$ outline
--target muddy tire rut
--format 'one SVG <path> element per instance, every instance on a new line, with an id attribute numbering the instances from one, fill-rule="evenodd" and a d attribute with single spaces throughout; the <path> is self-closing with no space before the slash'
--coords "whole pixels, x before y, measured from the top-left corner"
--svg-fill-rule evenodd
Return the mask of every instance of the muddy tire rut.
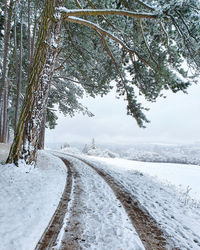
<path id="1" fill-rule="evenodd" d="M 119 200 L 125 209 L 142 242 L 146 250 L 164 250 L 168 249 L 173 250 L 179 250 L 179 248 L 174 247 L 174 243 L 170 239 L 165 232 L 164 233 L 157 223 L 151 216 L 146 209 L 142 207 L 138 200 L 131 194 L 120 184 L 110 175 L 89 162 L 81 158 L 70 155 L 69 156 L 77 159 L 81 161 L 92 168 L 98 174 L 102 177 L 111 188 L 115 194 L 117 199 Z"/>
<path id="2" fill-rule="evenodd" d="M 103 178 L 113 191 L 116 197 L 120 202 L 124 208 L 127 214 L 130 219 L 132 224 L 137 232 L 146 250 L 162 250 L 167 249 L 174 250 L 179 248 L 173 248 L 174 244 L 170 239 L 165 232 L 164 233 L 156 222 L 150 215 L 146 209 L 142 207 L 138 200 L 131 194 L 119 183 L 109 174 L 98 168 L 93 164 L 81 158 L 71 155 L 65 154 L 82 162 L 94 170 L 97 174 Z M 63 161 L 66 166 L 68 170 L 68 174 L 65 188 L 62 197 L 56 210 L 47 228 L 43 234 L 35 249 L 35 250 L 39 250 L 54 249 L 60 231 L 63 226 L 65 216 L 68 211 L 68 207 L 73 187 L 74 200 L 72 204 L 72 213 L 69 215 L 73 217 L 73 208 L 75 212 L 78 206 L 82 205 L 79 204 L 81 192 L 78 191 L 78 185 L 73 185 L 73 179 L 76 183 L 76 178 L 78 174 L 73 168 L 73 166 L 70 161 L 62 157 L 58 157 Z M 69 224 L 64 230 L 63 238 L 61 243 L 60 250 L 76 250 L 80 249 L 78 244 L 78 240 L 81 235 L 81 228 L 79 228 L 79 223 L 75 223 L 74 219 L 70 217 Z"/>
<path id="3" fill-rule="evenodd" d="M 61 158 L 62 160 L 65 164 L 68 170 L 68 172 L 65 189 L 64 188 L 63 194 L 56 210 L 49 224 L 35 248 L 35 250 L 53 249 L 54 245 L 55 246 L 58 235 L 62 227 L 64 218 L 67 211 L 68 204 L 70 200 L 71 193 L 72 187 L 72 178 L 71 163 L 67 160 L 63 158 Z"/>

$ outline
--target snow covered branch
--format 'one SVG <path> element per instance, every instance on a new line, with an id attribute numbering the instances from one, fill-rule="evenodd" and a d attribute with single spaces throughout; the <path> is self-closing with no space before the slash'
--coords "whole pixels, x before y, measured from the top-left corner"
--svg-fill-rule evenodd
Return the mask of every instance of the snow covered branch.
<path id="1" fill-rule="evenodd" d="M 64 20 L 70 16 L 89 16 L 108 15 L 114 15 L 127 16 L 133 18 L 144 18 L 157 19 L 158 17 L 158 15 L 157 14 L 147 13 L 140 13 L 129 11 L 120 10 L 112 9 L 83 9 L 79 10 L 75 9 L 72 10 L 68 9 L 62 7 L 58 9 L 62 14 Z"/>

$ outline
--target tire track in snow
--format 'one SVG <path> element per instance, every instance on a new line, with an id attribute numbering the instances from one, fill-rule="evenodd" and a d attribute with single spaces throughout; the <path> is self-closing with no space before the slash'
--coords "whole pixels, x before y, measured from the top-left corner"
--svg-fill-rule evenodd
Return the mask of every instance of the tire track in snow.
<path id="1" fill-rule="evenodd" d="M 177 250 L 180 248 L 175 248 L 173 243 L 168 237 L 166 233 L 162 231 L 162 230 L 157 223 L 151 216 L 146 209 L 142 207 L 137 199 L 131 194 L 120 184 L 110 175 L 102 170 L 101 170 L 89 162 L 83 159 L 69 154 L 65 154 L 81 161 L 90 167 L 98 173 L 106 182 L 111 188 L 115 194 L 117 198 L 121 203 L 125 209 L 131 221 L 146 249 L 149 250 L 164 250 L 169 249 L 173 250 Z"/>
<path id="2" fill-rule="evenodd" d="M 59 233 L 63 225 L 64 218 L 67 211 L 68 204 L 70 200 L 71 193 L 72 187 L 72 177 L 71 164 L 67 159 L 59 157 L 64 163 L 66 166 L 68 170 L 66 185 L 62 195 L 61 199 L 55 212 L 48 226 L 44 232 L 38 243 L 35 248 L 35 250 L 44 250 L 51 249 L 56 245 L 56 241 Z"/>

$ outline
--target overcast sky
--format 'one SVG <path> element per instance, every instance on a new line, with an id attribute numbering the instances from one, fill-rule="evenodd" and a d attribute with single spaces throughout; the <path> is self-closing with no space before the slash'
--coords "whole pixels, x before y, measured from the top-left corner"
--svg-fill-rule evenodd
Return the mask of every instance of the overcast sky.
<path id="1" fill-rule="evenodd" d="M 150 111 L 147 112 L 147 116 L 151 121 L 144 130 L 138 127 L 135 120 L 131 117 L 126 115 L 126 108 L 125 101 L 121 100 L 115 98 L 115 93 L 111 93 L 103 98 L 99 97 L 94 99 L 92 98 L 85 98 L 83 102 L 95 116 L 91 118 L 78 114 L 72 118 L 63 116 L 59 114 L 58 124 L 55 130 L 46 130 L 46 143 L 82 143 L 84 144 L 90 142 L 92 138 L 95 138 L 96 142 L 100 144 L 104 143 L 115 144 L 125 144 L 141 142 L 153 142 L 176 143 L 187 143 L 200 142 L 200 85 L 194 85 L 188 89 L 188 95 L 181 93 L 174 94 L 170 93 L 166 99 L 160 99 L 155 103 L 145 103 L 145 107 L 150 107 Z"/>

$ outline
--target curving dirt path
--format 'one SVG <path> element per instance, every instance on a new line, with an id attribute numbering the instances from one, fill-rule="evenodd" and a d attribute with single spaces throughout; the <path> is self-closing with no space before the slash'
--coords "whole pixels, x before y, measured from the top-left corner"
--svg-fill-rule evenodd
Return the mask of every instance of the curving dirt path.
<path id="1" fill-rule="evenodd" d="M 65 216 L 68 211 L 68 207 L 71 195 L 73 195 L 73 201 L 69 221 L 64 231 L 62 241 L 59 247 L 60 250 L 76 250 L 81 249 L 78 242 L 80 241 L 82 232 L 80 225 L 81 224 L 78 220 L 76 221 L 77 214 L 80 206 L 81 189 L 79 185 L 79 179 L 78 172 L 74 169 L 72 164 L 67 159 L 58 157 L 62 159 L 68 169 L 68 175 L 66 185 L 60 202 L 48 226 L 34 250 L 58 249 L 56 246 L 56 241 L 59 233 L 63 225 Z M 124 207 L 143 244 L 147 250 L 152 250 L 179 249 L 172 247 L 175 245 L 169 239 L 156 222 L 140 204 L 138 200 L 131 194 L 110 175 L 89 162 L 81 158 L 71 155 L 67 155 L 82 162 L 94 170 L 97 174 L 103 178 L 113 191 L 116 197 Z"/>
<path id="2" fill-rule="evenodd" d="M 139 236 L 144 245 L 147 250 L 164 250 L 169 249 L 178 250 L 179 248 L 173 247 L 173 242 L 168 238 L 166 233 L 162 231 L 158 224 L 156 222 L 145 209 L 141 206 L 139 202 L 133 195 L 126 191 L 124 187 L 120 184 L 111 176 L 98 168 L 89 162 L 81 158 L 70 155 L 68 155 L 75 158 L 81 161 L 96 171 L 106 182 L 111 188 L 115 194 L 117 198 L 121 203 L 124 207 L 129 217 Z"/>

